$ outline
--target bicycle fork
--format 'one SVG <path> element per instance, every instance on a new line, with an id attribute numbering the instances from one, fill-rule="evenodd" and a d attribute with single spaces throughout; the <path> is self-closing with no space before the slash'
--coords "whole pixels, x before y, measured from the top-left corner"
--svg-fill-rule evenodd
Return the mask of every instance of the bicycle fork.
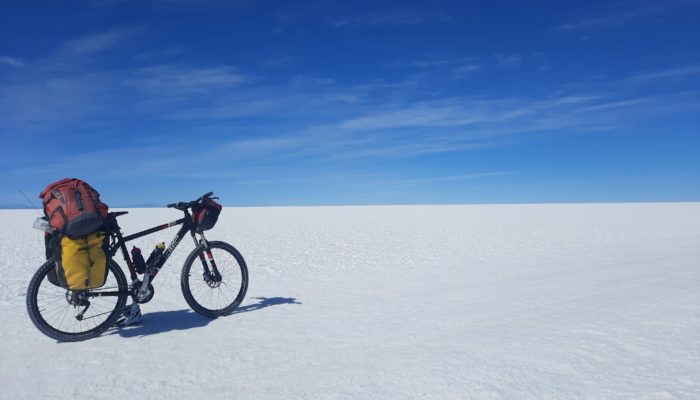
<path id="1" fill-rule="evenodd" d="M 198 256 L 203 267 L 204 271 L 203 277 L 205 281 L 209 286 L 214 287 L 220 284 L 222 279 L 212 254 L 210 246 L 203 233 L 200 233 L 201 239 L 200 241 L 197 240 L 194 232 L 192 232 L 192 237 L 195 243 L 195 246 L 203 245 L 205 250 L 204 253 L 199 253 Z M 206 254 L 206 260 L 204 254 L 205 252 Z"/>
<path id="2" fill-rule="evenodd" d="M 215 261 L 208 242 L 202 233 L 200 233 L 201 238 L 199 241 L 193 231 L 191 235 L 194 241 L 195 247 L 204 246 L 205 252 L 197 254 L 204 269 L 203 280 L 211 287 L 217 287 L 221 284 L 222 278 Z M 145 272 L 143 276 L 143 280 L 140 284 L 136 296 L 139 300 L 144 300 L 151 295 L 150 289 L 150 284 L 160 267 L 156 270 L 152 271 L 150 269 Z"/>

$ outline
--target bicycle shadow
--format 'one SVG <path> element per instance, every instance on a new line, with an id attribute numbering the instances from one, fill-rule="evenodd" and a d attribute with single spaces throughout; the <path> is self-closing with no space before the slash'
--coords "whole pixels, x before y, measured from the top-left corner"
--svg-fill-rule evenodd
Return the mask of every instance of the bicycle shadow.
<path id="1" fill-rule="evenodd" d="M 142 337 L 155 334 L 159 334 L 171 331 L 180 330 L 184 330 L 206 326 L 213 320 L 202 316 L 189 309 L 180 309 L 182 310 L 150 312 L 144 313 L 141 322 L 137 324 L 123 327 L 117 327 L 114 333 L 126 338 L 137 337 Z"/>
<path id="2" fill-rule="evenodd" d="M 232 314 L 236 314 L 248 312 L 255 311 L 272 306 L 286 304 L 303 304 L 298 302 L 296 298 L 274 297 L 270 298 L 262 297 L 257 297 L 253 299 L 261 300 L 255 304 L 250 304 L 242 307 L 238 307 Z"/>
<path id="3" fill-rule="evenodd" d="M 190 309 L 182 309 L 174 311 L 161 311 L 144 313 L 142 320 L 139 324 L 125 327 L 118 327 L 114 333 L 126 338 L 139 337 L 163 333 L 176 330 L 185 330 L 203 327 L 215 320 L 200 315 Z M 276 297 L 267 298 L 265 297 L 257 297 L 258 303 L 250 304 L 238 308 L 231 314 L 236 314 L 254 311 L 277 305 L 288 304 L 302 304 L 294 298 Z"/>

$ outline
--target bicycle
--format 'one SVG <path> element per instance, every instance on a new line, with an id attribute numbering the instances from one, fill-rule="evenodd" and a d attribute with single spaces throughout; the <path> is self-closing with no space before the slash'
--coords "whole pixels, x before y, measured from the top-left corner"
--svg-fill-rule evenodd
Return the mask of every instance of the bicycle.
<path id="1" fill-rule="evenodd" d="M 123 237 L 117 218 L 128 211 L 110 212 L 103 226 L 110 237 L 107 281 L 101 288 L 72 291 L 49 282 L 48 275 L 55 267 L 54 259 L 50 258 L 37 270 L 30 282 L 26 298 L 27 310 L 34 325 L 44 334 L 59 341 L 80 341 L 98 336 L 113 326 L 124 310 L 128 297 L 132 297 L 134 303 L 142 304 L 150 301 L 155 293 L 152 283 L 158 272 L 187 233 L 193 238 L 196 247 L 185 260 L 181 273 L 181 290 L 189 306 L 196 312 L 206 317 L 213 318 L 230 314 L 238 307 L 244 298 L 248 287 L 248 274 L 246 262 L 236 248 L 222 241 L 209 241 L 205 238 L 202 227 L 193 220 L 194 211 L 201 210 L 206 200 L 215 199 L 211 191 L 193 201 L 168 204 L 167 208 L 174 208 L 185 213 L 183 218 Z M 126 242 L 178 225 L 182 225 L 168 247 L 164 248 L 153 263 L 148 263 L 144 271 L 139 270 L 127 251 Z M 129 270 L 132 283 L 128 283 L 124 272 L 114 260 L 117 251 L 121 251 Z M 143 280 L 138 279 L 139 272 L 143 273 Z"/>

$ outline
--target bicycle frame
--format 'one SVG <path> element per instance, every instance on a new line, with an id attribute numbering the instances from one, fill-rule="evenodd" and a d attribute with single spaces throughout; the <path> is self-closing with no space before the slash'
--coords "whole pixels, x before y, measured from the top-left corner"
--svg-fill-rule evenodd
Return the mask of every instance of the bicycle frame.
<path id="1" fill-rule="evenodd" d="M 118 250 L 121 250 L 123 256 L 127 264 L 132 280 L 138 279 L 133 262 L 127 249 L 126 244 L 128 242 L 177 225 L 182 225 L 182 226 L 162 255 L 165 263 L 186 233 L 189 231 L 196 245 L 200 244 L 195 235 L 195 230 L 192 224 L 190 215 L 186 211 L 186 217 L 133 234 L 123 237 L 120 231 L 115 232 L 116 241 L 110 247 L 110 255 L 114 256 Z"/>
<path id="2" fill-rule="evenodd" d="M 204 244 L 206 253 L 209 260 L 210 268 L 202 253 L 199 256 L 206 274 L 211 275 L 215 279 L 221 279 L 220 275 L 207 241 L 202 232 L 198 232 L 188 209 L 182 210 L 186 217 L 142 231 L 127 236 L 123 236 L 120 229 L 116 223 L 116 216 L 114 217 L 116 229 L 111 230 L 112 242 L 109 248 L 110 257 L 114 257 L 120 249 L 123 257 L 127 264 L 132 282 L 137 281 L 138 277 L 133 262 L 127 249 L 126 243 L 128 242 L 177 225 L 183 225 L 181 227 L 161 256 L 163 259 L 159 267 L 148 270 L 144 273 L 144 278 L 136 295 L 145 297 L 148 291 L 148 287 L 164 264 L 181 241 L 185 234 L 189 232 L 196 246 Z M 121 293 L 123 288 L 116 292 L 95 292 L 91 295 L 98 296 L 115 296 Z M 202 237 L 198 240 L 196 236 L 197 232 Z"/>

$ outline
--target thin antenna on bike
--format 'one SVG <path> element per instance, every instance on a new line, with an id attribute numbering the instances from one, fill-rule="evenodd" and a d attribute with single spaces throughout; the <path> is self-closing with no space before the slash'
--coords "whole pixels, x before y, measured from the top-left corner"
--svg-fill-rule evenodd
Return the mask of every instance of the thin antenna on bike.
<path id="1" fill-rule="evenodd" d="M 19 190 L 19 191 L 24 197 L 30 205 L 35 211 L 40 217 L 41 215 L 38 210 L 38 209 L 25 193 L 20 189 Z"/>

